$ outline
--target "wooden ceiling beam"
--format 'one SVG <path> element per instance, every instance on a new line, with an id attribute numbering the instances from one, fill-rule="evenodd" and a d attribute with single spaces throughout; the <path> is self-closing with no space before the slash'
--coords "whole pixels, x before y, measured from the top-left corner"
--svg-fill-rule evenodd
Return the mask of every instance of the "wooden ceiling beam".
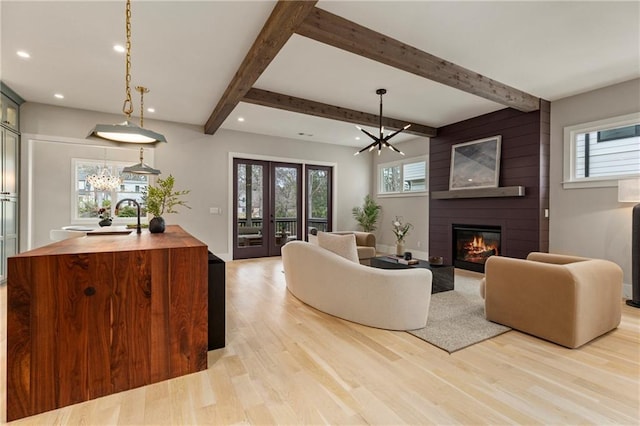
<path id="1" fill-rule="evenodd" d="M 504 105 L 525 112 L 539 110 L 540 99 L 527 93 L 494 80 L 425 52 L 326 11 L 315 7 L 295 33 L 312 39 L 391 66 Z"/>
<path id="2" fill-rule="evenodd" d="M 298 1 L 279 0 L 243 61 L 205 125 L 204 129 L 206 134 L 214 134 L 246 93 L 250 89 L 297 28 L 314 8 L 318 0 Z"/>
<path id="3" fill-rule="evenodd" d="M 305 114 L 340 121 L 369 126 L 379 127 L 379 115 L 376 115 L 340 107 L 278 93 L 255 88 L 251 88 L 242 99 L 243 102 Z M 412 126 L 404 131 L 418 136 L 432 137 L 436 136 L 437 129 L 424 125 L 387 117 L 383 117 L 382 125 L 386 128 L 397 130 L 408 124 Z"/>

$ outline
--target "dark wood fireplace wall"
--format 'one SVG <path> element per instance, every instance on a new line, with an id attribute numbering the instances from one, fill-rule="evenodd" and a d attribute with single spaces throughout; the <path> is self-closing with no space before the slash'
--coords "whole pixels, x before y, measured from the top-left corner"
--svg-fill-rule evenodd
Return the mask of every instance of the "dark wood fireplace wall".
<path id="1" fill-rule="evenodd" d="M 526 114 L 509 108 L 450 125 L 438 129 L 438 136 L 430 140 L 429 192 L 448 190 L 452 145 L 498 135 L 502 135 L 501 161 L 499 186 L 525 186 L 525 197 L 445 199 L 431 199 L 429 210 L 429 256 L 444 256 L 446 264 L 452 264 L 452 225 L 461 223 L 496 226 L 502 230 L 501 255 L 523 259 L 530 251 L 548 251 L 548 219 L 545 214 L 548 209 L 549 169 L 549 134 L 550 110 L 548 101 L 542 101 L 541 110 Z"/>

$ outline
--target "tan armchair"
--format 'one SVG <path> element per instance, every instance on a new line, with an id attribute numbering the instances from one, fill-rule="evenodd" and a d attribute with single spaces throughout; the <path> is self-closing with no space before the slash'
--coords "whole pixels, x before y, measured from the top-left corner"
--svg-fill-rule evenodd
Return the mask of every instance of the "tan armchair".
<path id="1" fill-rule="evenodd" d="M 576 348 L 617 327 L 621 319 L 622 281 L 622 269 L 614 263 L 609 261 L 533 252 L 525 260 L 496 256 L 489 257 L 485 265 L 484 295 L 485 299 L 485 314 L 487 319 L 570 348 Z"/>
<path id="2" fill-rule="evenodd" d="M 370 259 L 376 256 L 376 238 L 374 234 L 370 232 L 354 231 L 338 231 L 330 233 L 341 235 L 354 234 L 356 239 L 356 243 L 358 255 L 361 264 L 370 265 Z M 317 240 L 315 234 L 309 234 L 309 242 L 313 244 L 317 244 Z"/>
<path id="3" fill-rule="evenodd" d="M 374 234 L 370 232 L 354 231 L 338 231 L 332 233 L 342 235 L 350 234 L 354 234 L 356 239 L 356 243 L 358 255 L 361 264 L 370 265 L 370 259 L 376 256 L 376 239 Z"/>

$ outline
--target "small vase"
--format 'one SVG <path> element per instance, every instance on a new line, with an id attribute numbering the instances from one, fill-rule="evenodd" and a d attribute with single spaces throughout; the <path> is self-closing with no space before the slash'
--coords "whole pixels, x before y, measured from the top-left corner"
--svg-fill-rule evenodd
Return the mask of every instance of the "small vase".
<path id="1" fill-rule="evenodd" d="M 99 221 L 99 223 L 98 223 L 100 227 L 111 226 L 112 224 L 112 220 L 111 218 L 107 218 Z"/>
<path id="2" fill-rule="evenodd" d="M 151 219 L 149 223 L 149 232 L 152 233 L 164 233 L 165 231 L 165 220 L 160 216 L 156 216 Z"/>
<path id="3" fill-rule="evenodd" d="M 396 255 L 399 256 L 404 256 L 404 243 L 402 242 L 397 242 L 396 247 Z"/>

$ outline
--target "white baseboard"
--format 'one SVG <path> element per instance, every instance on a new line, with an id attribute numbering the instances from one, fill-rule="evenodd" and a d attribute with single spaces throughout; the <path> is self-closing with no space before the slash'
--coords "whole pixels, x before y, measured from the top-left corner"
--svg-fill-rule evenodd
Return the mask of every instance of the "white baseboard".
<path id="1" fill-rule="evenodd" d="M 623 283 L 623 289 L 622 287 L 623 297 L 625 299 L 631 299 L 632 297 L 632 288 L 631 284 L 629 284 Z"/>

